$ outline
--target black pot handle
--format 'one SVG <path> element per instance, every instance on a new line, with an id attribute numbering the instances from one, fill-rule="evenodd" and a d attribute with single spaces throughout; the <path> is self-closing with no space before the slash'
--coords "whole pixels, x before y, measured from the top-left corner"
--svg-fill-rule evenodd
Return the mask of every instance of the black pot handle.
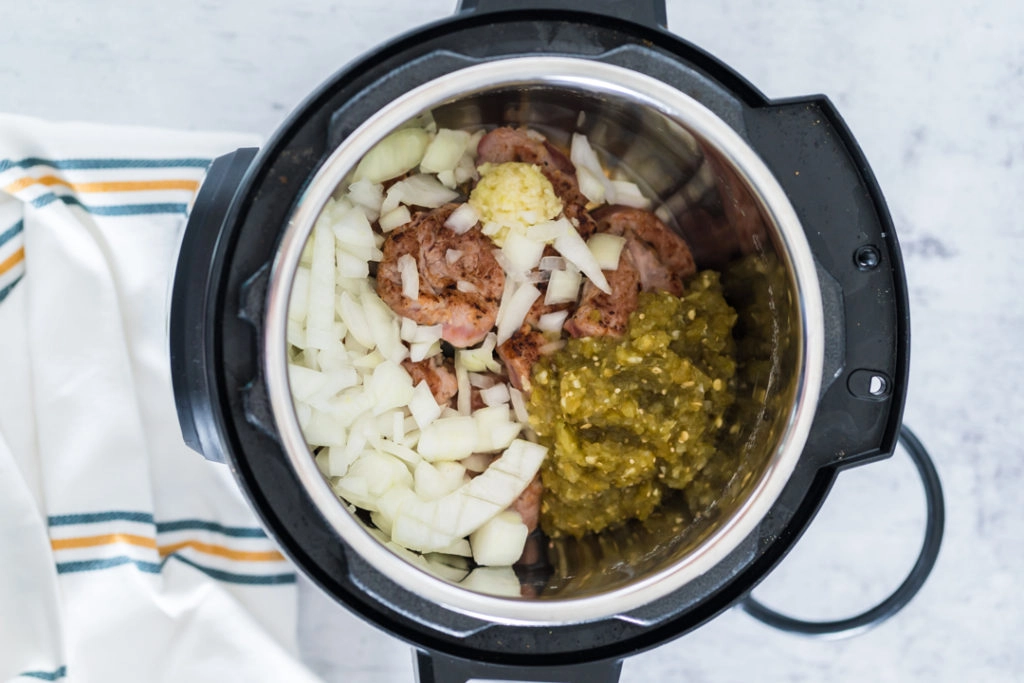
<path id="1" fill-rule="evenodd" d="M 856 635 L 879 625 L 897 613 L 906 606 L 922 587 L 934 566 L 940 549 L 944 527 L 944 504 L 941 484 L 932 460 L 923 445 L 910 429 L 903 425 L 900 434 L 900 442 L 913 461 L 924 486 L 927 512 L 924 540 L 917 560 L 906 578 L 894 592 L 876 606 L 856 616 L 834 621 L 817 622 L 801 620 L 785 615 L 765 606 L 750 595 L 746 596 L 740 603 L 741 608 L 751 616 L 765 624 L 784 631 L 808 636 L 827 637 L 843 637 Z"/>
<path id="2" fill-rule="evenodd" d="M 622 660 L 614 660 L 562 665 L 529 667 L 489 663 L 459 658 L 446 654 L 416 649 L 414 655 L 417 683 L 465 683 L 479 681 L 566 683 L 617 683 L 620 679 Z"/>
<path id="3" fill-rule="evenodd" d="M 665 0 L 459 0 L 455 13 L 489 13 L 493 12 L 541 10 L 559 10 L 578 11 L 607 16 L 616 19 L 638 23 L 654 28 L 667 28 L 667 14 Z"/>
<path id="4" fill-rule="evenodd" d="M 168 334 L 173 391 L 179 423 L 185 443 L 210 461 L 225 462 L 213 406 L 218 405 L 220 397 L 214 377 L 216 370 L 213 355 L 213 337 L 216 321 L 212 319 L 215 308 L 210 301 L 218 286 L 212 280 L 222 258 L 224 224 L 234 197 L 257 152 L 256 148 L 243 148 L 219 157 L 212 162 L 193 205 L 183 234 L 172 288 Z"/>

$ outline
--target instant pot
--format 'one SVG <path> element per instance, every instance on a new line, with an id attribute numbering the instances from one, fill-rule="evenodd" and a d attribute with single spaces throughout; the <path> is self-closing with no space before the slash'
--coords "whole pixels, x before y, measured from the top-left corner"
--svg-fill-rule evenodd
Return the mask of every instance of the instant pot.
<path id="1" fill-rule="evenodd" d="M 684 634 L 736 604 L 773 626 L 808 634 L 848 633 L 877 623 L 908 603 L 936 561 L 944 512 L 938 478 L 921 444 L 901 424 L 908 372 L 909 322 L 906 286 L 897 239 L 881 193 L 856 142 L 829 101 L 822 96 L 771 102 L 727 66 L 667 31 L 664 0 L 584 2 L 481 0 L 462 2 L 453 16 L 395 39 L 340 71 L 305 101 L 262 150 L 240 149 L 213 162 L 193 207 L 182 241 L 172 294 L 170 348 L 175 397 L 184 440 L 209 460 L 228 464 L 265 527 L 296 565 L 334 599 L 384 630 L 415 645 L 419 681 L 518 680 L 617 681 L 622 658 Z M 721 270 L 727 298 L 738 314 L 738 393 L 733 432 L 722 446 L 731 474 L 702 482 L 714 502 L 697 515 L 671 507 L 647 522 L 580 539 L 531 538 L 532 562 L 515 567 L 524 596 L 504 597 L 432 573 L 387 549 L 327 487 L 302 437 L 288 387 L 285 328 L 292 278 L 316 218 L 365 153 L 386 134 L 426 114 L 445 127 L 527 126 L 562 145 L 577 131 L 655 201 L 660 217 L 689 242 L 699 266 Z M 910 576 L 890 598 L 862 615 L 838 622 L 808 623 L 785 617 L 757 603 L 749 594 L 790 549 L 813 518 L 841 469 L 891 456 L 901 435 L 924 481 L 929 512 L 925 543 Z"/>

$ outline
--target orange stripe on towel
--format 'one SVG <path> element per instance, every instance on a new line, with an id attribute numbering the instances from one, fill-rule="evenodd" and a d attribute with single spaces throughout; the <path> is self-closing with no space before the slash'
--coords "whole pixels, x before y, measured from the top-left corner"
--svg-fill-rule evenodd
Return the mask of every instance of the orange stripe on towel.
<path id="1" fill-rule="evenodd" d="M 20 247 L 8 257 L 2 261 L 0 261 L 0 275 L 2 275 L 15 267 L 15 266 L 23 261 L 25 257 L 25 251 L 24 247 Z"/>
<path id="2" fill-rule="evenodd" d="M 153 538 L 130 534 L 114 533 L 87 537 L 56 539 L 51 539 L 51 546 L 54 551 L 60 550 L 91 547 L 121 543 L 125 543 L 146 548 L 156 549 L 157 545 Z"/>
<path id="3" fill-rule="evenodd" d="M 283 561 L 284 557 L 278 551 L 250 551 L 234 550 L 221 546 L 204 543 L 193 540 L 189 540 L 165 546 L 160 546 L 159 550 L 161 557 L 167 556 L 187 547 L 208 554 L 234 560 L 251 561 Z"/>
<path id="4" fill-rule="evenodd" d="M 50 175 L 37 178 L 31 177 L 24 177 L 6 186 L 3 190 L 12 194 L 36 184 L 48 187 L 59 186 L 64 186 L 80 193 L 102 193 L 125 192 L 156 190 L 179 190 L 196 191 L 200 181 L 182 179 L 170 180 L 109 181 L 105 182 L 71 183 L 59 177 Z"/>

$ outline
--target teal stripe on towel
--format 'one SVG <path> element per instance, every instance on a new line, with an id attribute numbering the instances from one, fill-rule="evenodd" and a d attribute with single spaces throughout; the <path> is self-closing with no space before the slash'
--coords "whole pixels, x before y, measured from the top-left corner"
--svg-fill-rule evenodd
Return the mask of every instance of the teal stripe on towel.
<path id="1" fill-rule="evenodd" d="M 55 681 L 67 676 L 67 666 L 62 666 L 51 672 L 41 671 L 28 671 L 20 673 L 17 677 L 25 677 L 48 681 Z"/>
<path id="2" fill-rule="evenodd" d="M 0 173 L 12 168 L 30 168 L 36 166 L 45 166 L 60 170 L 138 169 L 169 168 L 200 168 L 204 169 L 210 164 L 211 160 L 207 158 L 181 158 L 135 159 L 100 158 L 84 159 L 60 159 L 54 160 L 35 157 L 28 157 L 20 160 L 0 159 Z"/>

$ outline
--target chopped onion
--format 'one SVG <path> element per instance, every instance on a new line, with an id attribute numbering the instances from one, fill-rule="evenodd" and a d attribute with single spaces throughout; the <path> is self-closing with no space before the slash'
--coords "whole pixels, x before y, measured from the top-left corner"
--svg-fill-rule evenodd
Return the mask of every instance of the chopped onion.
<path id="1" fill-rule="evenodd" d="M 378 224 L 383 232 L 388 232 L 411 221 L 411 215 L 407 206 L 399 205 L 380 217 Z"/>
<path id="2" fill-rule="evenodd" d="M 564 257 L 554 256 L 546 256 L 541 258 L 538 266 L 540 270 L 544 271 L 565 270 L 567 262 Z"/>
<path id="3" fill-rule="evenodd" d="M 486 470 L 495 457 L 491 454 L 483 453 L 475 453 L 461 460 L 459 464 L 463 465 L 467 472 L 480 473 Z"/>
<path id="4" fill-rule="evenodd" d="M 490 406 L 494 406 L 504 404 L 509 402 L 510 398 L 508 387 L 505 383 L 497 383 L 490 387 L 481 389 L 479 393 L 485 405 Z"/>
<path id="5" fill-rule="evenodd" d="M 367 259 L 361 258 L 342 249 L 338 249 L 336 254 L 337 262 L 337 272 L 339 276 L 347 278 L 365 278 L 369 276 L 369 267 Z"/>
<path id="6" fill-rule="evenodd" d="M 356 169 L 354 176 L 357 181 L 365 179 L 372 183 L 377 183 L 397 177 L 416 167 L 420 162 L 429 142 L 429 134 L 421 128 L 405 128 L 393 132 L 376 144 L 361 160 Z"/>
<path id="7" fill-rule="evenodd" d="M 537 328 L 544 332 L 560 332 L 569 313 L 568 309 L 561 311 L 555 311 L 541 315 L 537 323 Z"/>
<path id="8" fill-rule="evenodd" d="M 293 281 L 291 291 L 289 296 L 288 319 L 301 323 L 305 321 L 307 316 L 309 301 L 310 277 L 310 269 L 305 267 L 300 266 L 296 271 Z"/>
<path id="9" fill-rule="evenodd" d="M 442 185 L 434 175 L 418 174 L 397 182 L 389 188 L 384 204 L 388 207 L 393 199 L 409 205 L 430 208 L 437 208 L 457 198 L 458 193 Z"/>
<path id="10" fill-rule="evenodd" d="M 419 275 L 416 260 L 411 254 L 404 254 L 397 259 L 397 265 L 400 273 L 402 285 L 402 293 L 405 298 L 413 300 L 417 299 L 419 294 Z"/>
<path id="11" fill-rule="evenodd" d="M 474 293 L 478 292 L 478 288 L 470 282 L 461 280 L 458 280 L 456 284 L 457 291 L 465 293 Z"/>
<path id="12" fill-rule="evenodd" d="M 469 380 L 472 387 L 483 389 L 493 386 L 497 381 L 493 375 L 484 374 L 476 372 L 469 372 Z"/>
<path id="13" fill-rule="evenodd" d="M 512 336 L 521 326 L 534 302 L 540 297 L 541 293 L 534 285 L 527 283 L 519 287 L 509 299 L 506 306 L 499 313 L 497 321 L 497 344 L 501 344 Z"/>
<path id="14" fill-rule="evenodd" d="M 373 396 L 374 400 L 373 414 L 379 415 L 394 409 L 406 406 L 413 396 L 414 389 L 411 377 L 407 371 L 398 364 L 391 361 L 384 361 L 375 367 L 366 387 L 367 391 Z"/>
<path id="15" fill-rule="evenodd" d="M 413 342 L 419 326 L 412 320 L 408 318 L 402 317 L 400 323 L 400 336 L 403 341 L 409 342 Z"/>
<path id="16" fill-rule="evenodd" d="M 528 271 L 536 267 L 542 256 L 545 245 L 544 241 L 538 241 L 518 232 L 510 231 L 506 237 L 501 250 L 515 270 L 523 272 Z"/>
<path id="17" fill-rule="evenodd" d="M 418 362 L 436 355 L 441 352 L 441 345 L 439 341 L 433 342 L 414 342 L 409 345 L 409 359 L 414 362 Z"/>
<path id="18" fill-rule="evenodd" d="M 441 184 L 450 189 L 456 189 L 458 184 L 455 178 L 455 174 L 453 170 L 445 170 L 438 173 L 437 177 Z"/>
<path id="19" fill-rule="evenodd" d="M 309 296 L 309 306 L 307 314 L 307 343 L 314 348 L 322 348 L 332 341 L 332 324 L 335 318 L 334 301 L 336 266 L 334 233 L 322 217 L 314 226 L 313 235 L 313 260 L 310 271 Z"/>
<path id="20" fill-rule="evenodd" d="M 399 362 L 408 356 L 408 348 L 401 342 L 398 317 L 387 304 L 383 302 L 377 294 L 371 291 L 363 293 L 361 301 L 367 323 L 369 327 L 375 345 L 384 357 L 394 362 Z"/>
<path id="21" fill-rule="evenodd" d="M 525 281 L 534 284 L 547 282 L 550 278 L 550 271 L 533 270 L 526 274 Z"/>
<path id="22" fill-rule="evenodd" d="M 606 195 L 605 184 L 599 179 L 589 170 L 586 167 L 580 166 L 576 168 L 576 173 L 580 191 L 586 198 L 590 202 L 594 204 L 600 204 L 604 203 Z"/>
<path id="23" fill-rule="evenodd" d="M 417 425 L 421 430 L 441 416 L 441 408 L 437 403 L 426 381 L 422 381 L 415 386 L 413 396 L 408 403 L 408 407 Z"/>
<path id="24" fill-rule="evenodd" d="M 445 254 L 446 264 L 451 265 L 458 261 L 462 256 L 463 252 L 459 250 L 452 249 L 448 249 Z"/>
<path id="25" fill-rule="evenodd" d="M 479 215 L 476 209 L 468 202 L 466 202 L 457 207 L 449 216 L 444 225 L 457 234 L 464 234 L 474 227 L 479 221 Z"/>
<path id="26" fill-rule="evenodd" d="M 456 362 L 471 372 L 482 372 L 488 370 L 496 373 L 501 371 L 501 366 L 492 356 L 497 344 L 496 336 L 493 332 L 488 334 L 478 347 L 469 349 L 457 349 L 456 354 Z"/>
<path id="27" fill-rule="evenodd" d="M 539 223 L 527 228 L 527 234 L 530 239 L 548 244 L 552 243 L 558 238 L 568 233 L 577 233 L 571 222 L 563 216 L 555 220 Z"/>
<path id="28" fill-rule="evenodd" d="M 367 178 L 350 184 L 346 197 L 361 209 L 368 220 L 373 221 L 377 220 L 380 214 L 380 209 L 383 199 L 383 186 L 378 183 L 372 183 Z"/>
<path id="29" fill-rule="evenodd" d="M 570 147 L 570 159 L 577 170 L 577 177 L 582 193 L 585 186 L 592 191 L 593 182 L 601 183 L 604 191 L 602 199 L 610 203 L 616 203 L 616 199 L 611 181 L 607 179 L 596 153 L 591 146 L 586 136 L 578 133 L 573 135 Z M 584 192 L 588 199 L 597 202 L 601 201 L 591 197 Z"/>
<path id="30" fill-rule="evenodd" d="M 541 355 L 548 355 L 562 349 L 566 344 L 565 340 L 557 340 L 542 345 L 537 349 Z"/>
<path id="31" fill-rule="evenodd" d="M 362 307 L 353 298 L 349 292 L 343 291 L 340 295 L 338 301 L 338 307 L 342 320 L 347 326 L 349 333 L 348 337 L 354 337 L 357 342 L 368 349 L 373 349 L 375 345 L 374 339 Z"/>
<path id="32" fill-rule="evenodd" d="M 599 265 L 587 245 L 574 229 L 573 231 L 565 233 L 555 239 L 554 248 L 588 277 L 601 291 L 610 294 L 611 289 Z"/>
<path id="33" fill-rule="evenodd" d="M 574 270 L 552 271 L 545 294 L 544 305 L 553 305 L 576 301 L 579 294 L 579 289 L 582 279 L 579 271 Z"/>
<path id="34" fill-rule="evenodd" d="M 469 540 L 473 553 L 473 557 L 477 565 L 507 567 L 513 565 L 522 554 L 529 531 L 518 512 L 508 510 L 495 516 L 470 535 Z"/>
<path id="35" fill-rule="evenodd" d="M 596 233 L 587 241 L 587 245 L 599 266 L 602 270 L 617 270 L 621 253 L 626 241 L 624 237 L 607 233 Z"/>
<path id="36" fill-rule="evenodd" d="M 432 344 L 440 340 L 443 334 L 443 325 L 438 324 L 429 326 L 417 326 L 412 338 L 408 341 L 415 343 L 423 343 Z"/>
<path id="37" fill-rule="evenodd" d="M 618 204 L 638 208 L 647 209 L 650 205 L 650 200 L 644 196 L 636 184 L 628 181 L 612 181 L 611 183 L 614 189 L 615 201 Z"/>
<path id="38" fill-rule="evenodd" d="M 510 387 L 510 394 L 511 404 L 517 421 L 524 424 L 529 424 L 529 416 L 526 408 L 525 399 L 521 391 L 513 387 Z"/>
<path id="39" fill-rule="evenodd" d="M 434 138 L 427 147 L 420 163 L 421 172 L 430 173 L 436 173 L 453 170 L 457 165 L 463 154 L 470 139 L 470 135 L 467 131 L 442 128 L 438 130 Z"/>
<path id="40" fill-rule="evenodd" d="M 477 450 L 477 422 L 470 416 L 458 416 L 456 417 L 443 417 L 422 428 L 418 444 L 416 449 L 422 458 L 431 462 L 441 460 L 459 460 L 468 456 Z"/>

